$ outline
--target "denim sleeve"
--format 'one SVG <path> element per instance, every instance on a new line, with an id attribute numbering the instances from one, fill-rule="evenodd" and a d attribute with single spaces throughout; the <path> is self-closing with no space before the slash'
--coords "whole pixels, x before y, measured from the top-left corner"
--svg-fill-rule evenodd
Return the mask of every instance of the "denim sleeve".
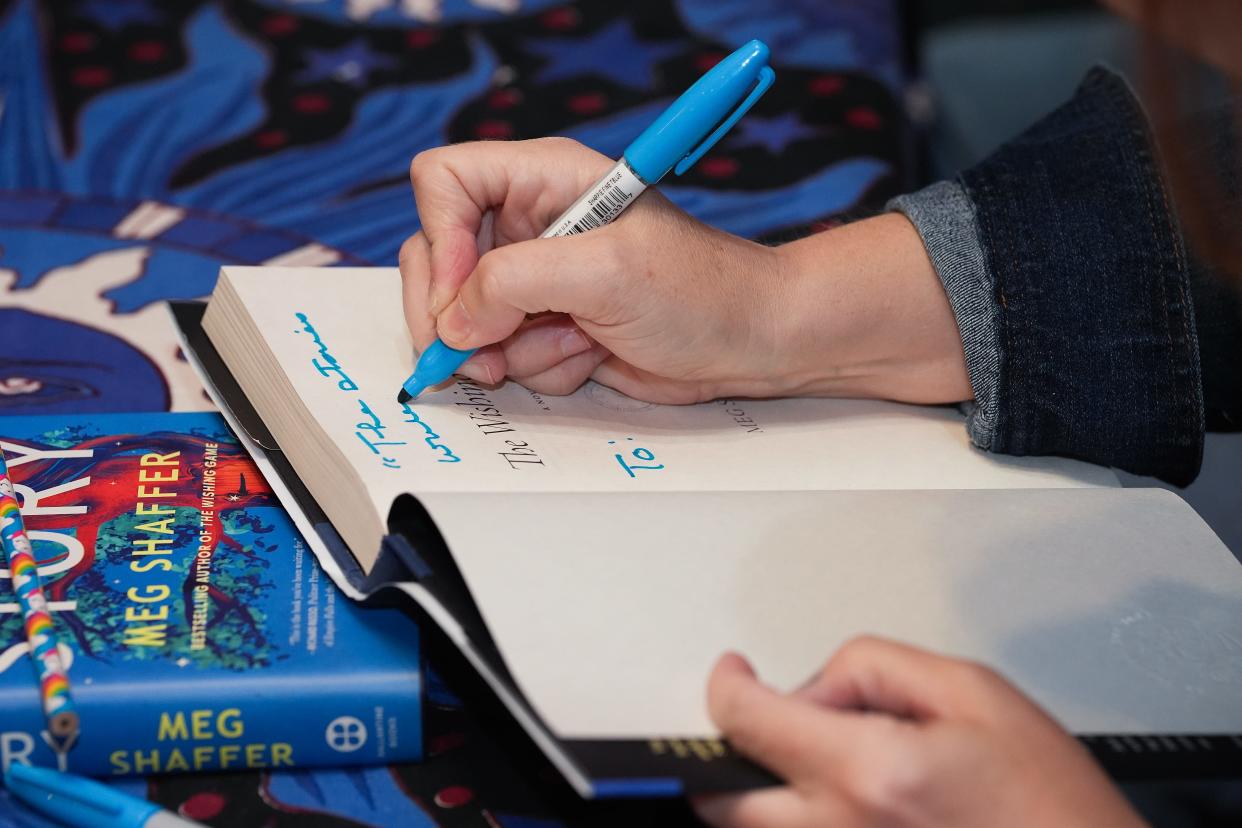
<path id="1" fill-rule="evenodd" d="M 973 444 L 991 451 L 996 430 L 1001 370 L 999 307 L 995 298 L 995 287 L 987 256 L 980 239 L 974 204 L 960 184 L 944 180 L 913 194 L 900 196 L 889 202 L 888 208 L 902 212 L 915 225 L 946 292 L 962 340 L 968 375 L 975 397 L 967 406 L 967 430 Z"/>
<path id="2" fill-rule="evenodd" d="M 1196 476 L 1201 462 L 1204 430 L 1204 399 L 1188 258 L 1153 150 L 1153 141 L 1141 107 L 1124 81 L 1108 70 L 1094 69 L 1071 100 L 952 182 L 943 183 L 891 203 L 914 222 L 944 285 L 960 331 L 976 399 L 967 424 L 973 441 L 984 449 L 1016 455 L 1059 454 L 1155 476 L 1183 486 Z"/>

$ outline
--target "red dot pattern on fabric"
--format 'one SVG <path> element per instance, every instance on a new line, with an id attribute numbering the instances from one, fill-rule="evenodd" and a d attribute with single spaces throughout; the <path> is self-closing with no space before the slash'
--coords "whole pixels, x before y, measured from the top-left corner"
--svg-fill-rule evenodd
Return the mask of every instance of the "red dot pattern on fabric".
<path id="1" fill-rule="evenodd" d="M 477 125 L 475 130 L 476 134 L 480 139 L 489 140 L 501 140 L 509 138 L 513 135 L 513 128 L 510 123 L 503 121 L 483 121 Z"/>
<path id="2" fill-rule="evenodd" d="M 254 138 L 255 143 L 262 148 L 269 149 L 277 148 L 284 145 L 288 142 L 288 136 L 285 131 L 278 129 L 268 129 L 257 133 Z"/>
<path id="3" fill-rule="evenodd" d="M 809 92 L 813 95 L 823 97 L 834 95 L 840 92 L 844 87 L 844 81 L 841 77 L 833 75 L 827 75 L 814 78 L 809 82 L 808 87 Z"/>
<path id="4" fill-rule="evenodd" d="M 559 31 L 571 29 L 577 26 L 580 21 L 580 16 L 576 8 L 564 7 L 548 11 L 542 16 L 541 23 L 546 28 Z"/>
<path id="5" fill-rule="evenodd" d="M 878 129 L 882 126 L 883 122 L 879 114 L 869 107 L 857 107 L 846 112 L 846 120 L 849 125 L 857 128 L 873 130 Z"/>
<path id="6" fill-rule="evenodd" d="M 726 178 L 734 176 L 738 172 L 739 164 L 735 159 L 728 157 L 710 157 L 702 160 L 697 167 L 703 175 L 712 178 Z"/>
<path id="7" fill-rule="evenodd" d="M 416 49 L 423 49 L 433 44 L 439 40 L 439 33 L 432 29 L 415 29 L 408 32 L 405 37 L 407 45 L 411 48 Z"/>
<path id="8" fill-rule="evenodd" d="M 491 108 L 498 109 L 509 109 L 521 103 L 523 96 L 520 90 L 509 88 L 492 91 L 488 97 L 488 103 Z"/>
<path id="9" fill-rule="evenodd" d="M 575 113 L 582 115 L 593 115 L 601 112 L 607 108 L 607 97 L 600 92 L 591 92 L 572 96 L 567 102 L 568 108 Z"/>
<path id="10" fill-rule="evenodd" d="M 205 791 L 193 794 L 182 804 L 179 810 L 182 816 L 195 820 L 209 820 L 219 815 L 228 804 L 227 798 L 222 794 L 212 791 Z"/>
<path id="11" fill-rule="evenodd" d="M 459 807 L 468 803 L 474 798 L 474 792 L 469 788 L 462 786 L 452 786 L 441 789 L 435 796 L 434 800 L 437 806 L 444 808 L 454 808 Z"/>
<path id="12" fill-rule="evenodd" d="M 291 34 L 297 30 L 299 26 L 297 18 L 291 15 L 281 14 L 266 18 L 261 25 L 263 32 L 271 36 L 283 36 Z"/>
<path id="13" fill-rule="evenodd" d="M 166 45 L 160 41 L 146 40 L 136 42 L 131 45 L 128 51 L 129 58 L 138 62 L 157 62 L 166 56 L 168 51 Z"/>
<path id="14" fill-rule="evenodd" d="M 314 93 L 303 93 L 295 97 L 292 102 L 295 110 L 302 113 L 311 114 L 317 114 L 325 112 L 331 108 L 331 100 L 325 95 Z"/>
<path id="15" fill-rule="evenodd" d="M 71 76 L 72 83 L 77 86 L 85 88 L 97 88 L 105 86 L 112 80 L 112 73 L 108 68 L 100 66 L 85 66 L 74 70 Z"/>
<path id="16" fill-rule="evenodd" d="M 465 734 L 460 732 L 453 732 L 439 735 L 432 740 L 428 751 L 431 755 L 442 753 L 460 746 L 465 743 Z"/>
<path id="17" fill-rule="evenodd" d="M 80 54 L 93 50 L 97 44 L 97 39 L 95 35 L 89 32 L 68 32 L 61 37 L 59 42 L 60 48 L 63 52 L 74 54 Z"/>

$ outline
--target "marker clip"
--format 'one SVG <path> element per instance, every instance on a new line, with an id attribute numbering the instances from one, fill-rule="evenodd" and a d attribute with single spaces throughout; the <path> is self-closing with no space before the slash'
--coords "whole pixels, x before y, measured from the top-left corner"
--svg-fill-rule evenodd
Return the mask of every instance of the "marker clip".
<path id="1" fill-rule="evenodd" d="M 775 74 L 771 68 L 765 66 L 761 70 L 754 88 L 732 113 L 688 155 L 676 164 L 674 171 L 677 175 L 681 175 L 690 168 L 723 137 L 740 118 L 749 110 L 774 82 Z"/>

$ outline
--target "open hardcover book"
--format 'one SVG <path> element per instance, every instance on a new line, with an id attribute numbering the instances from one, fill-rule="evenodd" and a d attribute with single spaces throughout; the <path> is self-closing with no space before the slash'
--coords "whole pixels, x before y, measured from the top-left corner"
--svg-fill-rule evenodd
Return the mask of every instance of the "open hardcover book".
<path id="1" fill-rule="evenodd" d="M 395 269 L 228 268 L 207 305 L 181 302 L 173 307 L 188 353 L 333 577 L 355 598 L 393 587 L 411 596 L 462 653 L 533 741 L 583 796 L 663 795 L 762 784 L 768 777 L 730 753 L 708 720 L 703 691 L 712 662 L 726 648 L 746 653 L 764 678 L 783 690 L 803 682 L 843 641 L 862 632 L 888 636 L 994 665 L 1079 736 L 1117 773 L 1167 773 L 1158 760 L 1177 753 L 1177 772 L 1242 761 L 1242 590 L 1242 566 L 1188 506 L 1167 491 L 1119 489 L 1110 470 L 1062 459 L 1000 457 L 970 447 L 958 411 L 846 400 L 724 400 L 692 406 L 651 406 L 591 383 L 568 397 L 544 397 L 511 382 L 491 388 L 460 378 L 403 406 L 395 394 L 416 360 L 401 311 L 400 279 Z"/>

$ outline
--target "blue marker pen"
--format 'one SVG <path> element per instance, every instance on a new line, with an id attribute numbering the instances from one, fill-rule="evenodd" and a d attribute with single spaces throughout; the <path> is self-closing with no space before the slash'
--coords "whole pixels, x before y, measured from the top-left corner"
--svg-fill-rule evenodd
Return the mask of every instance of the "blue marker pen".
<path id="1" fill-rule="evenodd" d="M 768 65 L 769 49 L 762 41 L 752 40 L 721 61 L 691 86 L 626 149 L 621 160 L 578 199 L 542 234 L 542 238 L 572 235 L 594 229 L 613 221 L 648 187 L 655 184 L 672 169 L 679 176 L 692 166 L 745 114 L 773 83 L 775 75 Z M 397 400 L 403 404 L 430 386 L 443 382 L 476 351 L 452 349 L 437 339 L 421 356 L 412 375 L 403 384 Z"/>
<path id="2" fill-rule="evenodd" d="M 45 768 L 35 767 L 13 762 L 4 775 L 5 786 L 20 800 L 42 814 L 65 825 L 89 828 L 202 828 L 201 824 L 180 817 L 154 803 L 128 795 L 90 779 Z"/>

